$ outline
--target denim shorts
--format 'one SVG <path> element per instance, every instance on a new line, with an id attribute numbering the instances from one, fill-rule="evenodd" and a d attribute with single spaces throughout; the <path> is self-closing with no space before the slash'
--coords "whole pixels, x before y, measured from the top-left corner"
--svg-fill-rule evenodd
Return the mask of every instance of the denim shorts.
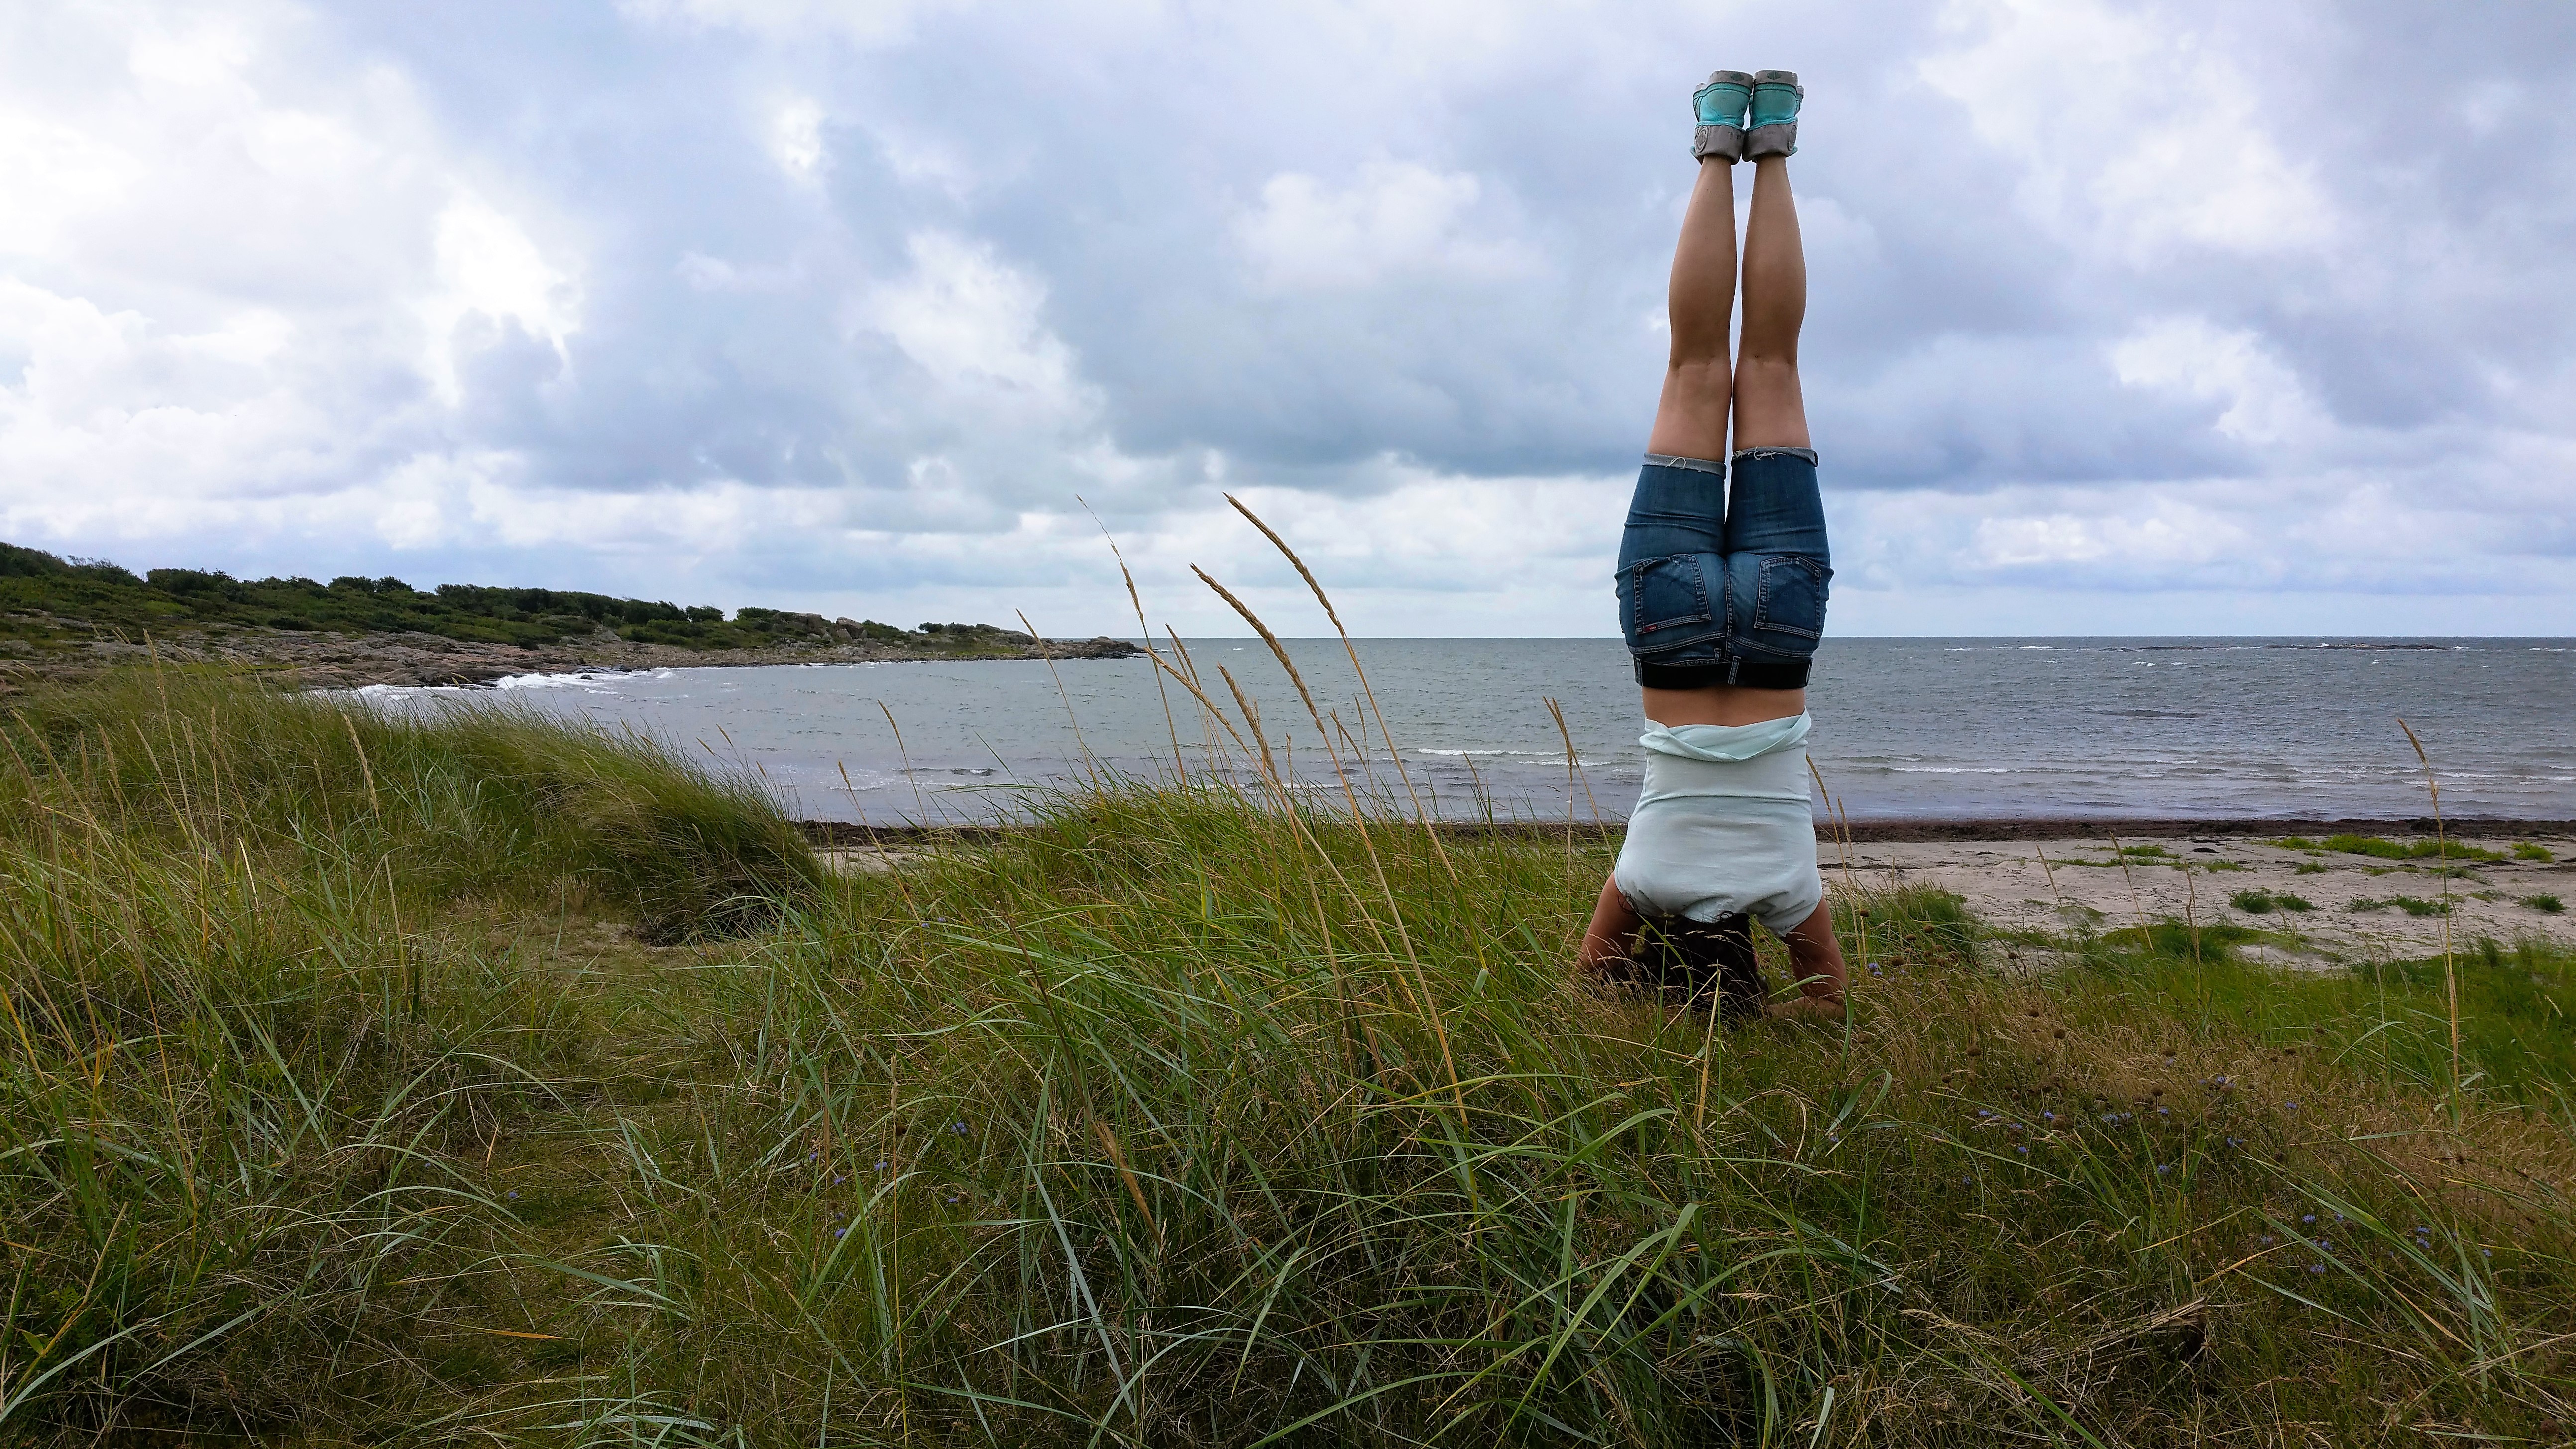
<path id="1" fill-rule="evenodd" d="M 1682 690 L 1724 685 L 1784 689 L 1805 687 L 1822 630 L 1832 572 L 1813 450 L 1762 447 L 1734 454 L 1731 501 L 1725 467 L 1713 461 L 1647 455 L 1627 519 L 1618 563 L 1617 592 L 1623 629 L 1640 686 Z"/>

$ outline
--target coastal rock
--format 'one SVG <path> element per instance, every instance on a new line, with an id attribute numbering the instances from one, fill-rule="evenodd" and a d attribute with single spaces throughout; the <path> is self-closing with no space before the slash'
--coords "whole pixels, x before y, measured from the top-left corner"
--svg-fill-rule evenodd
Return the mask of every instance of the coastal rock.
<path id="1" fill-rule="evenodd" d="M 1093 639 L 1081 641 L 1050 641 L 1046 649 L 1050 657 L 1063 658 L 1103 658 L 1112 659 L 1132 657 L 1143 652 L 1139 647 L 1125 640 L 1096 635 Z"/>
<path id="2" fill-rule="evenodd" d="M 227 626 L 177 631 L 143 640 L 96 639 L 32 656 L 18 650 L 0 659 L 0 694 L 43 679 L 77 679 L 117 665 L 148 662 L 227 665 L 275 674 L 298 688 L 347 689 L 371 685 L 481 687 L 518 675 L 758 665 L 1009 659 L 1119 659 L 1143 652 L 1128 641 L 1105 637 L 1040 643 L 1026 634 L 984 626 L 953 625 L 915 636 L 883 625 L 850 629 L 810 614 L 820 627 L 808 637 L 765 648 L 709 650 L 627 640 L 606 629 L 537 646 L 462 640 L 422 632 L 343 634 Z"/>

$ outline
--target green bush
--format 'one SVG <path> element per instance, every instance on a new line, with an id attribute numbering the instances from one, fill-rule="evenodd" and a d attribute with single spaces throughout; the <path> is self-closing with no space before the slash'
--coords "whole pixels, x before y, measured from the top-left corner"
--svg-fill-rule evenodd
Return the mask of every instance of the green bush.
<path id="1" fill-rule="evenodd" d="M 122 836 L 261 855 L 302 856 L 314 841 L 330 840 L 435 901 L 466 895 L 545 900 L 573 890 L 632 910 L 649 938 L 673 940 L 752 929 L 773 922 L 820 878 L 800 831 L 754 786 L 664 752 L 636 736 L 565 724 L 492 700 L 442 702 L 427 714 L 391 715 L 318 697 L 282 695 L 222 674 L 161 670 L 124 672 L 24 703 L 8 722 L 9 745 L 30 766 L 0 785 L 0 800 L 40 821 L 87 820 Z"/>
<path id="2" fill-rule="evenodd" d="M 2449 902 L 2441 900 L 2428 900 L 2414 896 L 2401 895 L 2385 898 L 2355 897 L 2345 908 L 2353 912 L 2368 912 L 2396 908 L 2413 917 L 2427 918 L 2448 914 L 2451 908 Z"/>

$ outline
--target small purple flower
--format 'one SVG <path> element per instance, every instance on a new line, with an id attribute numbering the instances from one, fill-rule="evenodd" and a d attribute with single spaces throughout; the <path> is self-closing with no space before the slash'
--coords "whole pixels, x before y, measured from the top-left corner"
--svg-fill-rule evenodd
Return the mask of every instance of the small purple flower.
<path id="1" fill-rule="evenodd" d="M 968 1131 L 967 1123 L 961 1119 L 952 1123 L 951 1130 L 953 1134 L 960 1136 L 966 1135 Z"/>
<path id="2" fill-rule="evenodd" d="M 874 1169 L 881 1172 L 887 1168 L 888 1164 L 887 1159 L 877 1159 L 874 1165 Z"/>
<path id="3" fill-rule="evenodd" d="M 2266 1234 L 2259 1237 L 2259 1242 L 2265 1246 L 2270 1246 L 2276 1241 L 2272 1235 Z"/>
<path id="4" fill-rule="evenodd" d="M 2026 1145 L 2017 1146 L 2017 1152 L 2022 1155 L 2028 1155 L 2031 1149 Z"/>
<path id="5" fill-rule="evenodd" d="M 1989 1118 L 1994 1115 L 1991 1110 L 1983 1108 L 1979 1108 L 1976 1114 L 1979 1118 Z"/>
<path id="6" fill-rule="evenodd" d="M 2285 1101 L 2285 1107 L 2287 1110 L 2294 1111 L 2298 1110 L 2299 1105 L 2295 1100 Z"/>
<path id="7" fill-rule="evenodd" d="M 836 1230 L 835 1235 L 836 1239 L 845 1238 L 847 1233 L 848 1229 L 845 1227 Z"/>
<path id="8" fill-rule="evenodd" d="M 2302 1216 L 2301 1221 L 2306 1224 L 2314 1224 L 2317 1220 L 2317 1216 L 2313 1213 L 2309 1213 Z"/>
<path id="9" fill-rule="evenodd" d="M 2058 1120 L 2057 1115 L 2051 1110 L 2045 1110 L 2042 1115 L 2044 1121 L 2052 1124 Z"/>
<path id="10" fill-rule="evenodd" d="M 2321 1264 L 2311 1264 L 2308 1270 L 2311 1275 L 2322 1275 L 2326 1272 L 2325 1265 Z"/>
<path id="11" fill-rule="evenodd" d="M 2158 1175 L 2163 1175 L 2169 1172 L 2172 1164 L 2160 1164 L 2156 1166 L 2155 1170 Z"/>
<path id="12" fill-rule="evenodd" d="M 519 1192 L 512 1190 L 506 1193 L 507 1199 L 515 1201 L 519 1198 Z"/>

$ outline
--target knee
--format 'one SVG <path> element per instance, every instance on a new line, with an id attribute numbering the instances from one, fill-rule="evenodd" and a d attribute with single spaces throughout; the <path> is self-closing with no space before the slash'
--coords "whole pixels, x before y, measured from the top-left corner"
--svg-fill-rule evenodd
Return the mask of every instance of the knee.
<path id="1" fill-rule="evenodd" d="M 1677 338 L 1668 365 L 1668 378 L 1684 391 L 1725 393 L 1732 388 L 1733 370 L 1726 349 L 1726 339 L 1721 335 L 1711 343 L 1693 343 Z"/>
<path id="2" fill-rule="evenodd" d="M 1798 376 L 1797 350 L 1792 346 L 1780 349 L 1760 350 L 1748 346 L 1736 363 L 1735 371 L 1738 387 L 1795 387 Z"/>

